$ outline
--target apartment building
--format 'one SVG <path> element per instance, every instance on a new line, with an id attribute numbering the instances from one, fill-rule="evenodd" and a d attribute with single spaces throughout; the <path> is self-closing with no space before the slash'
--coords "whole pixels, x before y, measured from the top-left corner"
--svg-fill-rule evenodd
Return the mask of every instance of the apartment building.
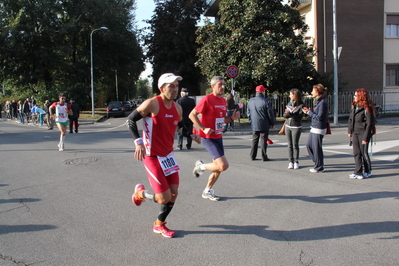
<path id="1" fill-rule="evenodd" d="M 337 45 L 339 49 L 338 74 L 340 81 L 347 84 L 344 89 L 350 91 L 363 87 L 371 91 L 399 92 L 399 0 L 378 0 L 368 1 L 352 0 L 348 1 L 342 0 L 336 0 Z M 309 26 L 309 30 L 306 34 L 305 41 L 315 47 L 318 55 L 308 59 L 313 61 L 317 70 L 321 72 L 332 73 L 334 65 L 333 56 L 333 0 L 300 0 L 301 4 L 298 9 Z M 218 5 L 222 0 L 212 0 L 205 16 L 215 17 L 217 22 Z"/>

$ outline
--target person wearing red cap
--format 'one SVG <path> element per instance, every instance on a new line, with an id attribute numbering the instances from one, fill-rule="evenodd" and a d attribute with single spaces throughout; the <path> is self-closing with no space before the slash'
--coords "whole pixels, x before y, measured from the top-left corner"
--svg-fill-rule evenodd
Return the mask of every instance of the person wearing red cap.
<path id="1" fill-rule="evenodd" d="M 270 100 L 267 98 L 265 96 L 267 88 L 262 85 L 256 86 L 256 96 L 249 100 L 247 110 L 247 115 L 251 123 L 251 127 L 253 132 L 252 143 L 251 147 L 250 156 L 252 160 L 256 160 L 258 148 L 259 139 L 261 138 L 261 145 L 262 157 L 263 161 L 268 161 L 270 160 L 267 154 L 267 144 L 269 132 L 269 129 L 275 127 L 275 117 Z"/>
<path id="2" fill-rule="evenodd" d="M 223 97 L 225 89 L 225 81 L 223 77 L 219 76 L 214 76 L 211 80 L 212 93 L 207 95 L 201 99 L 197 106 L 190 113 L 189 117 L 198 129 L 198 133 L 201 138 L 203 144 L 212 157 L 213 161 L 214 162 L 205 164 L 200 160 L 196 161 L 193 173 L 195 177 L 199 177 L 206 169 L 212 171 L 211 175 L 209 176 L 207 185 L 202 194 L 202 198 L 208 199 L 212 201 L 218 201 L 219 199 L 214 192 L 213 187 L 222 172 L 228 170 L 229 164 L 224 154 L 224 149 L 222 137 L 223 135 L 224 123 L 228 123 L 239 118 L 241 114 L 237 111 L 234 111 L 231 117 L 226 116 L 226 101 Z M 198 117 L 201 113 L 201 119 Z"/>
<path id="3" fill-rule="evenodd" d="M 135 140 L 134 141 L 136 147 L 134 157 L 138 160 L 143 161 L 147 174 L 150 183 L 155 195 L 149 194 L 145 189 L 144 185 L 137 183 L 132 199 L 133 203 L 138 207 L 147 198 L 161 205 L 159 215 L 153 225 L 153 232 L 168 238 L 174 237 L 175 233 L 167 227 L 165 221 L 172 209 L 176 200 L 178 194 L 179 178 L 179 172 L 180 168 L 174 156 L 173 150 L 174 137 L 177 125 L 182 124 L 182 107 L 174 101 L 178 93 L 178 82 L 183 78 L 170 73 L 162 74 L 158 81 L 158 86 L 160 91 L 160 95 L 147 100 L 131 113 L 128 117 L 127 123 L 129 131 Z M 136 122 L 143 118 L 143 138 L 140 137 Z M 186 130 L 185 134 L 200 144 L 200 137 Z"/>

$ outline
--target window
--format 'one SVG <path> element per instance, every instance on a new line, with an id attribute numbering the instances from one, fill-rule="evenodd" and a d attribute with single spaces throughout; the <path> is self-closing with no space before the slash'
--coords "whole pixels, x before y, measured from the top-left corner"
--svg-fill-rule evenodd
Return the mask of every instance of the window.
<path id="1" fill-rule="evenodd" d="M 387 15 L 386 33 L 386 37 L 399 37 L 399 15 Z"/>
<path id="2" fill-rule="evenodd" d="M 399 65 L 387 65 L 386 68 L 386 86 L 399 86 Z"/>

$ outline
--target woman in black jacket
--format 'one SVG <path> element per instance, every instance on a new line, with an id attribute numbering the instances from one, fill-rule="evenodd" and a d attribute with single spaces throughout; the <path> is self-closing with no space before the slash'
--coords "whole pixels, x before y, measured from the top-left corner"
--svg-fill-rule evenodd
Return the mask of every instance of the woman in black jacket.
<path id="1" fill-rule="evenodd" d="M 301 135 L 302 127 L 302 119 L 304 115 L 302 108 L 303 107 L 302 94 L 300 90 L 295 88 L 290 90 L 290 97 L 291 101 L 287 104 L 284 116 L 287 119 L 285 123 L 285 134 L 287 137 L 289 162 L 288 169 L 299 169 L 299 140 Z"/>
<path id="2" fill-rule="evenodd" d="M 367 92 L 363 87 L 355 91 L 354 100 L 352 104 L 352 108 L 348 123 L 348 135 L 351 139 L 355 164 L 355 170 L 353 174 L 349 175 L 349 178 L 354 179 L 361 179 L 371 177 L 371 161 L 368 152 L 369 143 L 372 136 L 372 130 L 375 125 L 375 118 L 374 120 L 375 110 L 374 106 Z"/>

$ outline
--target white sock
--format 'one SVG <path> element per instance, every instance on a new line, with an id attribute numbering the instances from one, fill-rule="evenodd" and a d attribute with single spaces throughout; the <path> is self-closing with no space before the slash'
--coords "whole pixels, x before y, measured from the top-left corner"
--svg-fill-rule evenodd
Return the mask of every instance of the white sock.
<path id="1" fill-rule="evenodd" d="M 204 191 L 205 193 L 209 193 L 210 191 L 210 189 L 209 188 L 205 188 Z"/>
<path id="2" fill-rule="evenodd" d="M 155 197 L 154 196 L 153 194 L 149 194 L 147 190 L 145 190 L 143 194 L 144 197 L 148 199 L 152 199 L 151 200 Z"/>
<path id="3" fill-rule="evenodd" d="M 202 171 L 206 170 L 205 165 L 206 164 L 200 164 L 199 166 L 200 170 L 204 170 Z"/>

